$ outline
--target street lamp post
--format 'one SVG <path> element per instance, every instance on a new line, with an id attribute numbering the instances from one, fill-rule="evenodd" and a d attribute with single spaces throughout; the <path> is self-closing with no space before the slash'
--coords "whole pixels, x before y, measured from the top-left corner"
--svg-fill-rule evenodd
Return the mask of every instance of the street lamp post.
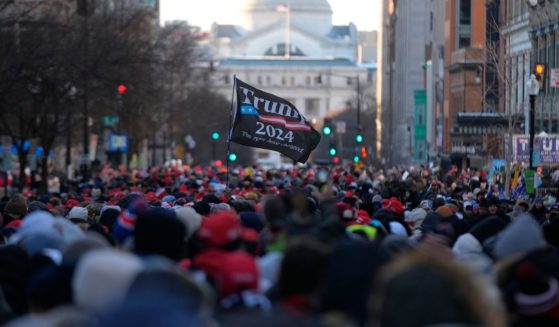
<path id="1" fill-rule="evenodd" d="M 529 165 L 530 169 L 533 169 L 533 160 L 534 146 L 535 124 L 535 103 L 537 95 L 539 92 L 539 84 L 534 74 L 532 74 L 527 84 L 527 91 L 528 89 L 530 107 L 529 112 L 529 139 L 530 137 L 529 144 Z"/>

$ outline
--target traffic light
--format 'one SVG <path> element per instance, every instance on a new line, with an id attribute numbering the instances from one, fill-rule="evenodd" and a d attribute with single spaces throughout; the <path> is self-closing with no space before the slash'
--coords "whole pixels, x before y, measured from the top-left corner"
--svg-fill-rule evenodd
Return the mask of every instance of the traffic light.
<path id="1" fill-rule="evenodd" d="M 364 159 L 366 159 L 368 155 L 367 150 L 365 146 L 362 146 L 361 149 L 361 157 Z"/>
<path id="2" fill-rule="evenodd" d="M 124 95 L 125 94 L 127 90 L 127 86 L 123 84 L 121 84 L 117 87 L 117 91 L 120 95 Z"/>
<path id="3" fill-rule="evenodd" d="M 359 156 L 357 155 L 356 154 L 353 158 L 354 163 L 358 163 L 360 160 Z"/>
<path id="4" fill-rule="evenodd" d="M 332 131 L 333 133 L 333 128 L 331 119 L 329 118 L 325 118 L 322 130 L 324 135 L 327 136 L 331 135 Z"/>
<path id="5" fill-rule="evenodd" d="M 363 142 L 363 138 L 362 133 L 361 135 L 360 133 L 356 135 L 356 142 L 359 144 Z"/>
<path id="6" fill-rule="evenodd" d="M 330 156 L 334 157 L 335 155 L 336 157 L 337 151 L 336 146 L 334 144 L 330 144 L 329 151 Z"/>
<path id="7" fill-rule="evenodd" d="M 236 161 L 237 157 L 238 156 L 234 153 L 230 153 L 229 156 L 229 161 L 234 162 Z"/>
<path id="8" fill-rule="evenodd" d="M 212 140 L 216 141 L 220 138 L 220 134 L 217 132 L 213 132 L 211 136 L 212 136 Z"/>
<path id="9" fill-rule="evenodd" d="M 541 63 L 536 63 L 534 66 L 534 72 L 533 72 L 536 77 L 536 80 L 539 82 L 541 91 L 544 91 L 545 84 L 546 66 L 545 64 Z"/>
<path id="10" fill-rule="evenodd" d="M 336 156 L 332 158 L 333 163 L 337 165 L 338 164 L 340 163 L 340 158 L 337 156 Z"/>

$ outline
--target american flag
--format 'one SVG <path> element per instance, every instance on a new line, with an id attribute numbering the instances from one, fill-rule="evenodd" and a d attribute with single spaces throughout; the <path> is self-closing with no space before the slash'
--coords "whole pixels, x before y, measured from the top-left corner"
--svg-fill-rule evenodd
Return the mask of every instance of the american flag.
<path id="1" fill-rule="evenodd" d="M 523 178 L 520 178 L 516 187 L 515 187 L 511 190 L 510 199 L 512 200 L 523 199 L 527 197 L 528 195 Z"/>

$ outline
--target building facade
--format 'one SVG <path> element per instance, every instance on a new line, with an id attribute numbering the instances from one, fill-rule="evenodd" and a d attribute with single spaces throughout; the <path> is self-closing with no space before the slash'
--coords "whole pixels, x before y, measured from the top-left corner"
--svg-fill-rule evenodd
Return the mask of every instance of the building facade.
<path id="1" fill-rule="evenodd" d="M 517 117 L 523 117 L 523 121 L 518 123 L 523 124 L 525 133 L 528 133 L 529 123 L 529 117 L 527 95 L 525 90 L 525 86 L 531 72 L 531 60 L 532 44 L 530 38 L 529 6 L 525 1 L 520 2 L 512 0 L 507 0 L 505 3 L 505 14 L 503 30 L 503 36 L 505 40 L 505 56 L 502 65 L 505 77 L 503 83 L 502 89 L 504 94 L 502 104 L 506 113 L 511 113 Z"/>
<path id="2" fill-rule="evenodd" d="M 428 0 L 409 1 L 385 0 L 383 8 L 383 66 L 384 72 L 382 77 L 383 89 L 382 93 L 383 133 L 383 142 L 384 146 L 383 159 L 390 165 L 394 164 L 411 163 L 413 155 L 413 140 L 415 109 L 414 91 L 424 89 L 425 46 L 427 42 L 427 28 L 426 23 L 428 8 Z M 397 152 L 392 149 L 399 149 Z"/>
<path id="3" fill-rule="evenodd" d="M 535 6 L 528 6 L 529 18 L 529 36 L 532 47 L 531 54 L 529 57 L 528 71 L 531 73 L 535 63 L 542 63 L 546 65 L 546 77 L 536 101 L 535 119 L 535 132 L 559 133 L 559 112 L 557 108 L 559 105 L 559 93 L 558 88 L 551 87 L 550 78 L 551 70 L 559 68 L 559 4 L 555 1 L 550 1 L 538 1 Z"/>
<path id="4" fill-rule="evenodd" d="M 503 1 L 495 0 L 448 0 L 445 6 L 445 71 L 443 125 L 443 153 L 445 158 L 462 167 L 469 166 L 484 167 L 491 159 L 503 157 L 502 130 L 487 127 L 484 120 L 487 113 L 502 113 L 501 97 L 499 95 L 502 90 L 502 59 L 504 55 L 503 41 L 501 37 Z M 459 116 L 465 114 L 476 119 L 463 120 Z"/>
<path id="5" fill-rule="evenodd" d="M 244 5 L 245 18 L 246 24 L 242 26 L 214 24 L 212 28 L 210 46 L 212 50 L 215 70 L 214 81 L 218 91 L 227 96 L 231 96 L 234 76 L 254 86 L 287 99 L 294 104 L 318 130 L 321 126 L 323 118 L 330 116 L 347 109 L 355 108 L 358 96 L 364 103 L 367 97 L 373 97 L 376 65 L 370 47 L 375 36 L 371 34 L 359 34 L 354 24 L 334 26 L 332 22 L 332 10 L 327 0 L 306 0 L 286 2 L 278 0 L 247 0 Z M 260 149 L 255 151 L 256 161 L 262 164 L 275 166 L 292 162 L 274 152 Z M 361 123 L 362 129 L 375 128 L 375 121 Z M 346 133 L 357 133 L 357 126 L 355 121 L 353 127 L 348 126 Z M 365 140 L 366 143 L 374 144 L 375 140 Z"/>
<path id="6" fill-rule="evenodd" d="M 419 161 L 432 161 L 442 150 L 443 129 L 444 87 L 444 81 L 445 63 L 444 59 L 445 13 L 446 0 L 430 0 L 428 4 L 428 17 L 425 22 L 428 33 L 426 41 L 425 76 L 426 109 L 425 118 L 425 140 L 427 151 Z"/>

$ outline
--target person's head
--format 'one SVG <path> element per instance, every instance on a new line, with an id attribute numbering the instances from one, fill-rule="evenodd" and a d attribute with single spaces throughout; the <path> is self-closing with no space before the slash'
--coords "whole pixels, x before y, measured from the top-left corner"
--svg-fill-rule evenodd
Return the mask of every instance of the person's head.
<path id="1" fill-rule="evenodd" d="M 506 321 L 501 307 L 490 299 L 482 287 L 482 283 L 472 273 L 450 260 L 423 252 L 415 251 L 399 257 L 382 269 L 380 273 L 372 300 L 372 311 L 370 317 L 374 326 L 420 326 L 453 324 L 483 326 L 506 326 Z"/>
<path id="2" fill-rule="evenodd" d="M 201 244 L 204 248 L 224 248 L 235 249 L 240 243 L 242 232 L 242 225 L 238 215 L 231 211 L 222 211 L 215 214 L 213 214 L 204 219 L 198 232 L 198 236 L 200 240 Z"/>
<path id="3" fill-rule="evenodd" d="M 497 198 L 493 197 L 492 197 L 487 200 L 488 210 L 489 214 L 494 215 L 498 213 L 498 209 L 499 201 Z"/>
<path id="4" fill-rule="evenodd" d="M 14 195 L 6 204 L 4 207 L 3 218 L 4 216 L 4 225 L 14 220 L 22 219 L 28 212 L 27 203 L 24 197 L 20 195 Z"/>
<path id="5" fill-rule="evenodd" d="M 87 312 L 100 314 L 108 312 L 121 303 L 134 279 L 142 269 L 142 263 L 138 258 L 132 255 L 112 250 L 96 250 L 88 253 L 80 260 L 73 275 L 72 283 L 73 299 L 75 305 Z"/>
<path id="6" fill-rule="evenodd" d="M 528 212 L 529 208 L 529 204 L 525 201 L 521 199 L 519 199 L 518 201 L 517 199 L 515 206 L 521 207 L 523 212 Z"/>
<path id="7" fill-rule="evenodd" d="M 263 207 L 264 217 L 269 228 L 275 231 L 280 229 L 284 224 L 287 217 L 288 212 L 284 201 L 281 197 L 277 196 L 271 196 L 264 199 Z"/>
<path id="8" fill-rule="evenodd" d="M 162 310 L 175 309 L 199 317 L 210 312 L 209 302 L 210 298 L 208 291 L 186 274 L 177 270 L 172 265 L 168 267 L 163 267 L 149 268 L 139 273 L 131 284 L 121 309 L 126 308 L 137 308 L 142 310 L 151 310 L 155 312 Z M 157 301 L 152 300 L 157 297 Z"/>
<path id="9" fill-rule="evenodd" d="M 119 207 L 114 208 L 110 207 L 106 207 L 101 210 L 101 212 L 99 222 L 100 224 L 106 228 L 111 233 L 113 232 L 113 228 L 118 219 L 119 216 L 121 212 L 120 211 Z"/>
<path id="10" fill-rule="evenodd" d="M 134 249 L 136 253 L 143 255 L 147 255 L 151 254 L 160 255 L 176 261 L 180 260 L 182 254 L 183 246 L 186 234 L 186 227 L 176 216 L 174 210 L 161 208 L 153 208 L 139 214 L 138 219 L 136 223 L 134 237 Z"/>
<path id="11" fill-rule="evenodd" d="M 81 207 L 73 207 L 70 211 L 67 216 L 68 220 L 79 226 L 82 230 L 87 230 L 87 228 L 91 225 L 88 221 L 88 215 L 89 217 L 88 209 Z"/>
<path id="12" fill-rule="evenodd" d="M 321 243 L 311 238 L 299 238 L 291 242 L 287 248 L 281 265 L 278 286 L 281 299 L 288 299 L 291 297 L 305 297 L 310 301 L 317 300 L 310 297 L 317 295 L 323 279 L 323 273 L 327 266 L 329 251 L 327 247 Z"/>
<path id="13" fill-rule="evenodd" d="M 503 298 L 511 317 L 511 325 L 520 326 L 552 326 L 557 325 L 559 308 L 559 282 L 553 273 L 553 270 L 537 262 L 542 259 L 538 257 L 539 253 L 534 252 L 531 256 L 528 256 L 522 259 L 509 262 L 508 265 L 500 265 L 498 272 L 498 285 L 501 291 Z"/>

